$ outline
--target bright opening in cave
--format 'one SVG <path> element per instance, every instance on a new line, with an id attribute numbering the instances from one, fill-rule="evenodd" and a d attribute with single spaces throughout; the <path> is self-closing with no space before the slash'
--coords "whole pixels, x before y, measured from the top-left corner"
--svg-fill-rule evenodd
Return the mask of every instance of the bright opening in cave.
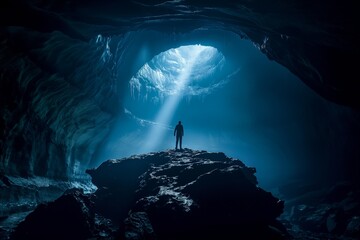
<path id="1" fill-rule="evenodd" d="M 171 125 L 170 121 L 183 96 L 196 96 L 209 94 L 216 88 L 223 84 L 224 80 L 222 81 L 213 77 L 217 72 L 221 71 L 225 63 L 225 57 L 216 48 L 209 46 L 203 46 L 199 45 L 188 45 L 170 49 L 155 56 L 138 71 L 136 75 L 131 78 L 130 83 L 131 92 L 134 98 L 141 98 L 158 103 L 161 101 L 162 105 L 156 113 L 153 124 L 145 137 L 145 143 L 141 148 L 142 152 L 157 150 L 163 141 L 168 128 L 164 127 Z"/>
<path id="2" fill-rule="evenodd" d="M 151 98 L 152 101 L 161 101 L 161 98 L 168 96 L 175 96 L 194 95 L 209 94 L 216 87 L 220 85 L 218 82 L 214 82 L 211 78 L 216 72 L 221 70 L 225 63 L 225 56 L 215 48 L 210 46 L 203 46 L 198 44 L 196 45 L 188 45 L 170 49 L 155 56 L 149 62 L 145 63 L 141 69 L 131 78 L 130 83 L 131 89 L 134 97 Z"/>

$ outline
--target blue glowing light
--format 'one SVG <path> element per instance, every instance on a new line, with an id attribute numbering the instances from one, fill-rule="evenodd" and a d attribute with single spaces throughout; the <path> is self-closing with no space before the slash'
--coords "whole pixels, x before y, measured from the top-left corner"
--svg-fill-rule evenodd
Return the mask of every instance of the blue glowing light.
<path id="1" fill-rule="evenodd" d="M 150 98 L 155 101 L 162 97 L 180 95 L 184 96 L 189 95 L 191 96 L 207 94 L 211 93 L 214 89 L 222 85 L 222 82 L 207 81 L 217 72 L 222 69 L 225 63 L 225 56 L 215 48 L 210 46 L 194 45 L 188 45 L 170 49 L 155 56 L 139 70 L 137 74 L 131 78 L 130 83 L 131 90 L 134 97 Z"/>
<path id="2" fill-rule="evenodd" d="M 168 126 L 183 96 L 196 96 L 209 94 L 225 82 L 223 79 L 218 80 L 213 76 L 222 69 L 225 63 L 225 56 L 215 48 L 210 46 L 194 45 L 188 45 L 170 49 L 155 56 L 139 70 L 137 74 L 131 78 L 130 83 L 132 96 L 156 102 L 162 101 L 162 107 L 158 110 L 154 121 L 155 123 L 150 129 L 147 135 L 145 143 L 142 147 L 144 152 L 154 150 L 156 150 L 158 145 L 162 142 L 165 135 L 168 134 L 169 129 L 162 126 Z"/>

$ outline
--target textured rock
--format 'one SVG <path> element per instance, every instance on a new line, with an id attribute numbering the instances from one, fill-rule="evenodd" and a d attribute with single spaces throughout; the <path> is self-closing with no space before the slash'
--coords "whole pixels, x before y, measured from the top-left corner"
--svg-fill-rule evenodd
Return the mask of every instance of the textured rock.
<path id="1" fill-rule="evenodd" d="M 1 38 L 6 38 L 11 44 L 0 43 L 0 95 L 1 123 L 2 129 L 0 145 L 1 149 L 1 168 L 6 174 L 25 177 L 40 176 L 61 179 L 67 179 L 77 177 L 81 174 L 90 162 L 96 147 L 103 139 L 108 132 L 108 126 L 112 122 L 113 112 L 104 101 L 105 95 L 110 99 L 112 95 L 109 91 L 111 78 L 106 70 L 109 66 L 106 62 L 102 62 L 101 57 L 103 53 L 102 43 L 96 44 L 75 40 L 58 32 L 43 34 L 19 27 L 9 27 L 0 32 Z M 102 81 L 96 80 L 100 74 Z M 112 105 L 117 102 L 113 101 Z"/>
<path id="2" fill-rule="evenodd" d="M 18 5 L 11 2 L 5 1 L 6 11 L 2 14 L 4 23 L 14 26 L 25 26 L 40 32 L 60 31 L 73 38 L 82 40 L 94 34 L 117 35 L 131 30 L 146 29 L 159 29 L 170 32 L 184 32 L 203 27 L 221 28 L 238 33 L 250 39 L 270 58 L 280 63 L 299 76 L 302 80 L 316 91 L 326 97 L 337 101 L 355 104 L 357 88 L 353 89 L 357 84 L 353 77 L 356 67 L 351 59 L 360 53 L 355 38 L 358 27 L 355 3 L 340 4 L 336 1 L 319 1 L 315 2 L 295 0 L 287 2 L 279 1 L 271 2 L 263 0 L 251 1 L 240 0 L 236 1 L 195 1 L 191 0 L 181 1 L 112 1 L 107 1 L 99 5 L 98 2 L 68 1 L 64 3 L 58 0 L 45 3 L 33 1 L 22 2 L 21 12 Z M 47 24 L 43 25 L 43 19 L 47 19 Z M 26 21 L 26 16 L 34 21 Z"/>
<path id="3" fill-rule="evenodd" d="M 278 228 L 279 224 L 276 219 L 283 211 L 284 203 L 256 185 L 255 169 L 247 167 L 239 160 L 228 158 L 222 153 L 212 153 L 187 149 L 183 151 L 168 151 L 135 156 L 127 159 L 111 160 L 105 162 L 96 169 L 87 171 L 93 177 L 93 183 L 99 187 L 96 193 L 96 209 L 103 215 L 121 223 L 127 216 L 127 212 L 131 212 L 126 221 L 126 226 L 131 225 L 131 231 L 126 232 L 128 239 L 132 239 L 130 236 L 137 236 L 133 239 L 149 239 L 147 237 L 137 238 L 146 232 L 151 238 L 155 236 L 159 239 L 192 239 L 216 237 L 229 239 L 243 237 L 284 239 L 287 234 Z M 151 233 L 153 228 L 155 235 Z"/>
<path id="4" fill-rule="evenodd" d="M 344 239 L 348 240 L 355 239 L 359 236 L 360 194 L 359 190 L 354 185 L 345 182 L 341 182 L 328 189 L 321 188 L 319 189 L 314 188 L 312 192 L 308 192 L 302 196 L 298 196 L 291 200 L 286 201 L 285 213 L 281 217 L 289 221 L 287 227 L 288 231 L 292 233 L 296 239 L 307 239 L 313 237 L 310 239 L 322 239 L 326 238 L 331 239 Z"/>
<path id="5" fill-rule="evenodd" d="M 38 204 L 43 203 L 48 201 L 52 201 L 61 196 L 67 189 L 76 184 L 74 183 L 57 181 L 41 178 L 28 179 L 9 177 L 4 176 L 2 183 L 0 180 L 0 217 L 8 217 L 13 214 L 16 213 L 29 211 L 34 209 Z"/>
<path id="6" fill-rule="evenodd" d="M 351 218 L 346 228 L 345 235 L 350 237 L 359 238 L 360 238 L 360 216 L 355 216 Z"/>
<path id="7" fill-rule="evenodd" d="M 124 223 L 125 224 L 124 231 L 124 236 L 126 240 L 141 240 L 145 239 L 149 240 L 156 239 L 156 237 L 153 228 L 147 215 L 145 212 L 134 212 L 136 213 L 131 213 Z"/>
<path id="8" fill-rule="evenodd" d="M 53 202 L 46 204 L 42 204 L 37 207 L 35 211 L 29 214 L 24 221 L 19 224 L 12 236 L 11 239 L 87 239 L 91 237 L 106 238 L 111 231 L 108 226 L 111 226 L 111 222 L 107 222 L 104 218 L 96 216 L 96 215 L 91 206 L 92 204 L 89 196 L 83 195 L 80 191 L 76 191 L 70 194 L 65 194 Z"/>
<path id="9" fill-rule="evenodd" d="M 76 193 L 72 195 L 64 195 L 52 203 L 39 205 L 39 207 L 33 212 L 27 216 L 25 221 L 19 224 L 13 236 L 13 239 L 77 239 L 85 239 L 92 235 L 91 234 L 94 224 L 94 213 L 89 210 L 88 205 L 90 204 L 88 199 L 81 195 L 81 193 Z"/>
<path id="10" fill-rule="evenodd" d="M 255 169 L 247 167 L 239 160 L 226 157 L 223 153 L 212 153 L 187 149 L 183 151 L 167 151 L 134 156 L 129 158 L 107 161 L 97 168 L 88 171 L 99 188 L 95 193 L 86 195 L 76 190 L 70 191 L 55 201 L 47 204 L 42 204 L 33 212 L 26 217 L 25 221 L 20 223 L 12 236 L 13 239 L 87 239 L 91 238 L 104 239 L 150 240 L 161 239 L 208 239 L 212 238 L 237 239 L 241 238 L 260 239 L 290 239 L 284 227 L 277 219 L 283 211 L 284 203 L 267 192 L 258 187 L 256 183 Z"/>

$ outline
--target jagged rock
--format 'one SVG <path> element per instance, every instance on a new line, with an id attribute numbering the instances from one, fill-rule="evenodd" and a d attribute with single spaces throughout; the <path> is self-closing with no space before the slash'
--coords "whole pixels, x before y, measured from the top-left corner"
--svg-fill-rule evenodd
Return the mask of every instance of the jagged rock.
<path id="1" fill-rule="evenodd" d="M 227 157 L 222 153 L 211 153 L 187 149 L 183 151 L 167 151 L 136 156 L 125 159 L 107 161 L 97 168 L 87 172 L 92 176 L 94 184 L 98 186 L 96 205 L 97 210 L 106 216 L 116 221 L 122 222 L 127 216 L 127 212 L 145 212 L 148 217 L 131 215 L 127 218 L 125 226 L 129 226 L 129 222 L 136 222 L 131 225 L 132 230 L 127 233 L 127 240 L 131 236 L 137 236 L 133 239 L 151 239 L 145 237 L 139 238 L 144 231 L 152 233 L 149 226 L 152 226 L 158 239 L 204 239 L 212 237 L 224 238 L 228 239 L 245 237 L 275 239 L 285 239 L 286 234 L 275 220 L 283 211 L 283 202 L 257 186 L 255 170 L 244 165 L 241 161 Z"/>
<path id="2" fill-rule="evenodd" d="M 298 239 L 306 239 L 311 235 L 315 239 L 322 239 L 326 238 L 331 239 L 350 239 L 357 238 L 359 234 L 359 222 L 358 217 L 360 214 L 360 206 L 359 202 L 360 198 L 360 193 L 355 186 L 347 182 L 340 182 L 329 188 L 321 188 L 297 197 L 297 199 L 286 201 L 287 205 L 285 209 L 285 213 L 282 217 L 288 221 L 287 229 Z"/>
<path id="3" fill-rule="evenodd" d="M 86 171 L 92 176 L 92 181 L 98 188 L 96 195 L 96 207 L 98 211 L 117 222 L 122 222 L 126 217 L 129 210 L 135 201 L 134 194 L 137 189 L 139 184 L 138 180 L 139 176 L 147 170 L 150 164 L 152 164 L 157 161 L 161 161 L 164 162 L 170 160 L 165 157 L 154 157 L 155 154 L 149 154 L 142 157 L 138 156 L 134 156 L 126 159 L 116 160 L 110 160 L 103 163 L 95 170 L 90 170 Z"/>
<path id="4" fill-rule="evenodd" d="M 8 176 L 2 175 L 0 173 L 0 178 L 1 182 L 0 183 L 0 187 L 10 187 L 12 184 L 11 180 L 7 177 Z"/>
<path id="5" fill-rule="evenodd" d="M 198 239 L 215 237 L 229 239 L 245 237 L 273 239 L 287 239 L 286 230 L 276 219 L 283 211 L 283 202 L 257 186 L 257 181 L 254 175 L 256 169 L 247 167 L 239 160 L 226 157 L 224 153 L 212 153 L 187 149 L 183 151 L 176 151 L 172 150 L 135 156 L 118 160 L 110 160 L 105 162 L 97 168 L 88 171 L 98 188 L 94 194 L 84 195 L 82 191 L 72 189 L 55 201 L 47 204 L 42 204 L 33 212 L 27 216 L 25 221 L 19 224 L 11 239 L 86 239 L 90 238 L 105 239 L 117 238 L 130 240 L 175 239 Z M 112 222 L 117 222 L 119 227 L 116 234 Z"/>
<path id="6" fill-rule="evenodd" d="M 131 213 L 124 223 L 125 223 L 124 235 L 126 240 L 153 240 L 157 239 L 154 232 L 153 228 L 147 215 L 145 212 L 134 212 L 136 213 Z"/>
<path id="7" fill-rule="evenodd" d="M 355 216 L 351 218 L 346 228 L 345 235 L 351 237 L 358 238 L 359 240 L 360 236 L 360 216 Z"/>
<path id="8" fill-rule="evenodd" d="M 7 217 L 12 214 L 34 210 L 36 206 L 40 203 L 48 201 L 52 201 L 61 196 L 67 187 L 57 182 L 50 184 L 45 182 L 44 184 L 40 185 L 30 179 L 17 178 L 4 176 L 0 182 L 0 217 Z"/>
<path id="9" fill-rule="evenodd" d="M 35 211 L 28 215 L 25 220 L 19 224 L 12 236 L 13 240 L 20 239 L 87 239 L 96 236 L 100 237 L 103 235 L 107 236 L 106 232 L 112 232 L 108 229 L 104 229 L 104 219 L 101 217 L 97 217 L 91 206 L 92 204 L 89 197 L 81 193 L 81 191 L 77 191 L 62 196 L 53 202 L 46 204 L 42 204 L 37 207 Z M 111 226 L 108 222 L 105 226 Z"/>

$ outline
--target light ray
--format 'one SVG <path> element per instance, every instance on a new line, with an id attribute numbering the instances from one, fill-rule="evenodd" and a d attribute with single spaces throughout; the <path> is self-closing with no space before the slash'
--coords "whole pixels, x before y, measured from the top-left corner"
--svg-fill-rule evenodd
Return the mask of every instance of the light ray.
<path id="1" fill-rule="evenodd" d="M 193 71 L 194 66 L 198 59 L 202 51 L 206 48 L 198 44 L 199 47 L 194 49 L 189 53 L 187 61 L 185 65 L 181 70 L 176 80 L 177 84 L 176 94 L 168 96 L 164 104 L 158 113 L 155 122 L 160 123 L 165 125 L 169 125 L 172 117 L 183 96 L 185 90 L 190 80 L 190 77 Z M 157 148 L 163 140 L 165 135 L 169 132 L 169 130 L 158 125 L 151 126 L 151 128 L 146 138 L 145 144 L 143 147 L 143 152 L 150 151 L 158 150 Z"/>

